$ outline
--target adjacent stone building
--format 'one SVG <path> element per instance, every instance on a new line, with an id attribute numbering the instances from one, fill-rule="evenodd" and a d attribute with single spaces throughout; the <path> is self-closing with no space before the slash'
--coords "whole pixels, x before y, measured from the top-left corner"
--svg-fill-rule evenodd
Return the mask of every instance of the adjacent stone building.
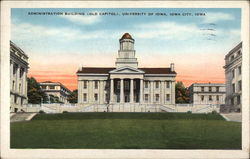
<path id="1" fill-rule="evenodd" d="M 23 111 L 23 107 L 27 105 L 28 101 L 27 94 L 27 83 L 28 63 L 28 57 L 22 49 L 21 49 L 15 44 L 11 41 L 10 42 L 10 111 L 13 112 Z"/>
<path id="2" fill-rule="evenodd" d="M 239 112 L 241 111 L 242 101 L 242 42 L 241 42 L 228 53 L 225 57 L 225 63 L 224 70 L 225 68 L 226 86 L 226 106 L 228 110 L 226 111 L 235 112 Z"/>
<path id="3" fill-rule="evenodd" d="M 48 95 L 49 101 L 49 102 L 51 101 L 50 96 L 51 95 L 55 96 L 53 97 L 58 97 L 59 101 L 63 103 L 69 103 L 68 99 L 71 93 L 71 91 L 62 84 L 60 82 L 56 82 L 47 81 L 43 82 L 40 82 L 39 84 L 42 90 Z"/>
<path id="4" fill-rule="evenodd" d="M 118 57 L 116 60 L 116 67 L 105 68 L 103 67 L 82 67 L 77 71 L 78 83 L 78 104 L 84 106 L 97 105 L 105 111 L 107 106 L 108 107 L 107 111 L 140 111 L 144 112 L 153 111 L 159 111 L 158 106 L 174 106 L 175 102 L 175 79 L 176 75 L 173 62 L 170 67 L 160 68 L 144 68 L 138 67 L 138 62 L 135 53 L 134 45 L 135 41 L 129 33 L 125 33 L 119 41 L 120 43 L 120 48 L 118 52 Z"/>
<path id="5" fill-rule="evenodd" d="M 225 84 L 213 83 L 194 83 L 189 87 L 190 97 L 190 103 L 194 103 L 192 104 L 197 105 L 209 104 L 218 105 L 225 104 Z"/>

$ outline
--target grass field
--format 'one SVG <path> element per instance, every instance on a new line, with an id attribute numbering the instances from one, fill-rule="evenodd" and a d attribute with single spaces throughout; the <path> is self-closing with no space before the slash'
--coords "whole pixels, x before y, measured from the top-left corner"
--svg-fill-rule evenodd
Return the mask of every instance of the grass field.
<path id="1" fill-rule="evenodd" d="M 40 114 L 34 117 L 32 121 L 11 123 L 11 148 L 61 148 L 114 149 L 241 149 L 241 123 L 225 121 L 219 114 L 199 114 L 177 113 L 66 113 L 64 114 Z"/>

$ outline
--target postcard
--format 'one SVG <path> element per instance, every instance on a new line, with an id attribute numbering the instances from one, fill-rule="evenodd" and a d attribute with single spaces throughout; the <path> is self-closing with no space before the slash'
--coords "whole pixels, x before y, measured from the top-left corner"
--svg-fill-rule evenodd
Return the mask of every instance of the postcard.
<path id="1" fill-rule="evenodd" d="M 1 8 L 1 130 L 1 158 L 8 158 L 249 158 L 249 1 L 216 1 L 212 3 L 208 1 L 134 1 L 71 1 L 3 1 Z"/>

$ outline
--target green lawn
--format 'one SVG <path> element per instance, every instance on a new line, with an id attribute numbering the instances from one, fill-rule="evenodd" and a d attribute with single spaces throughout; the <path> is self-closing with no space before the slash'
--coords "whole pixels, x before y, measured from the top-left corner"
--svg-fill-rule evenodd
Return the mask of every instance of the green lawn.
<path id="1" fill-rule="evenodd" d="M 63 114 L 38 114 L 32 121 L 11 123 L 11 148 L 86 148 L 91 149 L 95 148 L 100 149 L 241 149 L 241 123 L 235 122 L 226 122 L 220 115 L 214 114 L 199 114 L 177 113 L 67 113 Z"/>

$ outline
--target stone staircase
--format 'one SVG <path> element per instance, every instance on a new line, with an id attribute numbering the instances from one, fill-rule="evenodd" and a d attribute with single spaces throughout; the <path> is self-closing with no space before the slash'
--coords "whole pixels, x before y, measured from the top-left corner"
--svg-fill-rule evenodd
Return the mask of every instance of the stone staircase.
<path id="1" fill-rule="evenodd" d="M 26 121 L 28 121 L 32 119 L 37 113 L 14 113 L 16 114 L 11 114 L 10 118 L 10 122 Z"/>
<path id="2" fill-rule="evenodd" d="M 221 114 L 227 121 L 242 122 L 242 113 L 228 113 L 226 114 Z"/>

